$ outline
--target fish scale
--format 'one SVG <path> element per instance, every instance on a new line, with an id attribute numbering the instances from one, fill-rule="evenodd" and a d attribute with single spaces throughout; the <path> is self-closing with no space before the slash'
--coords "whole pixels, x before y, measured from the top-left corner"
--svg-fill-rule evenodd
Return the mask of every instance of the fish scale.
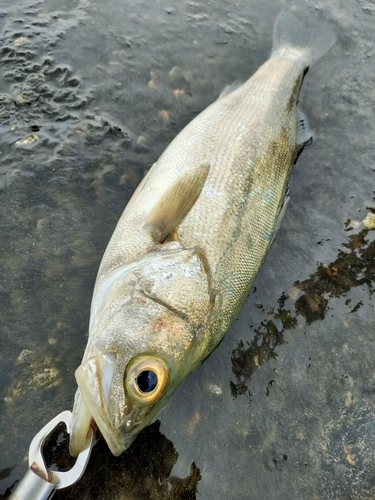
<path id="1" fill-rule="evenodd" d="M 216 288 L 223 290 L 223 313 L 226 319 L 221 327 L 226 328 L 237 314 L 266 253 L 270 242 L 262 235 L 273 232 L 277 221 L 276 216 L 283 201 L 283 195 L 294 157 L 297 132 L 296 109 L 284 114 L 283 119 L 278 119 L 290 96 L 292 86 L 303 70 L 303 65 L 283 64 L 284 74 L 280 71 L 281 59 L 275 56 L 266 69 L 268 73 L 275 68 L 279 78 L 286 77 L 287 83 L 283 89 L 276 89 L 270 98 L 269 88 L 264 89 L 258 84 L 264 77 L 262 67 L 260 77 L 250 81 L 233 94 L 223 99 L 222 108 L 217 112 L 214 105 L 198 118 L 204 123 L 219 117 L 229 124 L 223 136 L 218 137 L 213 146 L 214 158 L 206 151 L 196 153 L 198 157 L 203 158 L 212 165 L 207 182 L 218 192 L 223 193 L 231 210 L 218 206 L 213 219 L 211 197 L 205 197 L 205 190 L 178 230 L 180 240 L 183 246 L 198 245 L 204 249 Z M 268 201 L 262 194 L 272 188 L 275 194 L 272 201 Z M 168 149 L 163 160 L 172 164 L 177 162 L 177 158 L 168 158 Z M 247 100 L 255 105 L 247 107 L 245 96 L 250 94 L 257 96 Z M 269 147 L 274 141 L 277 145 L 277 155 Z M 250 196 L 256 188 L 260 190 L 260 195 Z M 248 131 L 238 136 L 238 128 Z M 283 140 L 278 139 L 281 135 L 285 131 Z M 273 110 L 272 115 L 268 111 L 268 106 Z M 189 126 L 184 132 L 189 133 Z M 275 165 L 275 155 L 278 161 Z M 247 200 L 241 204 L 241 199 Z M 213 240 L 218 244 L 212 245 Z"/>

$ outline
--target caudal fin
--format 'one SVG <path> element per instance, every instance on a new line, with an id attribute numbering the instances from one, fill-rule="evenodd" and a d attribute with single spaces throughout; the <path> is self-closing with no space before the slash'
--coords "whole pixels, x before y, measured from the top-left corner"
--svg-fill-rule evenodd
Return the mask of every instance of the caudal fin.
<path id="1" fill-rule="evenodd" d="M 317 60 L 325 54 L 335 42 L 336 38 L 336 33 L 331 25 L 326 25 L 312 29 L 304 29 L 296 18 L 296 17 L 283 11 L 277 17 L 274 24 L 273 33 L 273 41 L 272 54 L 281 50 L 289 48 L 301 49 L 305 49 L 306 56 L 309 60 L 308 65 L 311 66 Z"/>

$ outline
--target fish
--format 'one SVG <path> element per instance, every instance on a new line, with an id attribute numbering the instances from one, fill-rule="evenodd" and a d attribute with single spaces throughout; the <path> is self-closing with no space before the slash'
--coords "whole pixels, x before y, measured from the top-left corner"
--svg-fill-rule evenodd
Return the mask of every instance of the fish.
<path id="1" fill-rule="evenodd" d="M 180 384 L 217 346 L 237 316 L 249 292 L 281 222 L 289 196 L 289 180 L 291 169 L 304 146 L 310 142 L 312 136 L 305 116 L 297 106 L 301 86 L 308 69 L 334 45 L 336 36 L 334 27 L 327 25 L 306 31 L 292 14 L 281 12 L 275 19 L 271 57 L 242 85 L 224 91 L 220 97 L 193 119 L 174 139 L 139 184 L 119 220 L 101 261 L 92 297 L 88 342 L 80 365 L 75 373 L 78 388 L 75 396 L 70 433 L 70 453 L 76 457 L 85 447 L 92 428 L 97 427 L 112 453 L 117 457 L 128 448 L 142 429 L 149 425 Z"/>

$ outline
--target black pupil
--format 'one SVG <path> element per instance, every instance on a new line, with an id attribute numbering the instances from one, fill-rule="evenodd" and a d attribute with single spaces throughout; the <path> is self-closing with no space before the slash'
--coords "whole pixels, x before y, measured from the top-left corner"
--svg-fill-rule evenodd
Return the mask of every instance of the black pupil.
<path id="1" fill-rule="evenodd" d="M 150 370 L 145 370 L 141 372 L 140 372 L 137 378 L 137 383 L 139 388 L 141 392 L 146 393 L 148 393 L 154 390 L 157 385 L 158 379 L 156 373 Z"/>

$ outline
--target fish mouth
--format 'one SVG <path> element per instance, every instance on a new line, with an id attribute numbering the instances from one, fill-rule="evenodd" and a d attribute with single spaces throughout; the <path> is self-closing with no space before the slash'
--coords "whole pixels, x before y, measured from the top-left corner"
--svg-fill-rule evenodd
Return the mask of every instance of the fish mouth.
<path id="1" fill-rule="evenodd" d="M 79 366 L 75 372 L 78 388 L 75 398 L 73 413 L 72 425 L 70 433 L 70 452 L 73 456 L 77 456 L 85 447 L 90 433 L 90 429 L 95 423 L 106 442 L 113 455 L 118 456 L 130 446 L 134 440 L 135 436 L 122 432 L 116 428 L 115 424 L 116 418 L 112 418 L 108 411 L 110 407 L 110 391 L 113 378 L 116 359 L 116 355 L 112 353 L 91 357 Z M 129 422 L 131 425 L 131 419 L 125 421 L 125 425 Z"/>

